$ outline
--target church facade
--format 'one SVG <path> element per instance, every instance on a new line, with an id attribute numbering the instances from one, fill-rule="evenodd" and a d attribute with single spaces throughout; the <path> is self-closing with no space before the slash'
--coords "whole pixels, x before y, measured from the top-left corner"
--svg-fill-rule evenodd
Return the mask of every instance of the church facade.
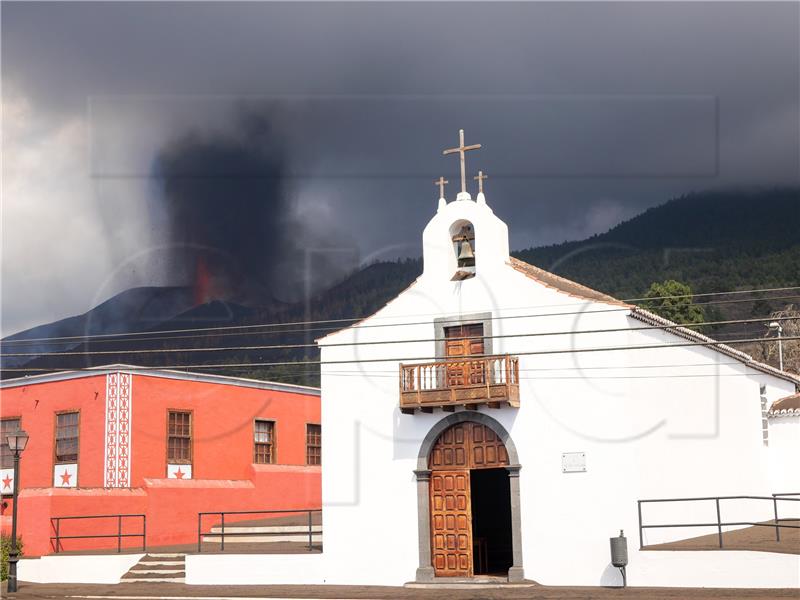
<path id="1" fill-rule="evenodd" d="M 325 570 L 343 581 L 392 584 L 494 575 L 511 582 L 526 579 L 557 585 L 617 585 L 620 575 L 610 563 L 609 539 L 624 529 L 631 555 L 629 578 L 640 585 L 659 584 L 646 574 L 656 553 L 639 551 L 638 500 L 800 491 L 800 472 L 772 468 L 797 449 L 768 443 L 765 411 L 775 400 L 796 392 L 798 378 L 756 361 L 734 349 L 640 309 L 510 257 L 507 226 L 493 212 L 480 192 L 475 201 L 463 191 L 453 203 L 440 200 L 439 210 L 423 232 L 424 273 L 412 285 L 373 316 L 321 340 L 323 421 L 328 432 L 323 448 L 330 460 L 323 476 Z M 645 505 L 645 523 L 701 523 L 714 511 L 712 504 Z M 726 503 L 724 519 L 765 520 L 772 516 L 773 503 Z M 644 529 L 642 546 L 697 536 L 698 529 Z"/>
<path id="2" fill-rule="evenodd" d="M 86 549 L 116 551 L 118 526 L 127 535 L 120 541 L 122 549 L 196 543 L 199 511 L 307 508 L 320 506 L 321 432 L 319 389 L 218 375 L 114 366 L 1 381 L 3 433 L 22 428 L 31 436 L 20 461 L 19 531 L 26 557 Z M 13 471 L 7 444 L 3 444 L 1 477 L 4 533 L 11 528 Z M 116 515 L 140 515 L 147 518 L 124 517 L 118 522 Z M 111 514 L 108 518 L 74 518 Z M 77 538 L 106 534 L 110 537 Z"/>

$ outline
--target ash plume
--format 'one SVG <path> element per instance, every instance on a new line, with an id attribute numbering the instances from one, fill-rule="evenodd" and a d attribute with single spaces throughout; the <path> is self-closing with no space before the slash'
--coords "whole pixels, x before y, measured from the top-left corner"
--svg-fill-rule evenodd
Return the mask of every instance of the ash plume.
<path id="1" fill-rule="evenodd" d="M 161 186 L 161 212 L 168 219 L 171 279 L 193 284 L 196 304 L 218 299 L 247 303 L 262 303 L 271 298 L 277 271 L 287 252 L 286 224 L 289 207 L 285 186 L 286 159 L 281 142 L 267 116 L 253 111 L 240 110 L 231 130 L 223 132 L 193 132 L 182 135 L 163 148 L 154 161 L 154 173 Z"/>
<path id="2" fill-rule="evenodd" d="M 169 278 L 173 284 L 191 284 L 196 305 L 216 299 L 263 307 L 277 301 L 295 302 L 336 282 L 358 266 L 358 255 L 354 238 L 332 225 L 330 198 L 322 198 L 323 208 L 297 210 L 298 182 L 289 177 L 290 163 L 286 141 L 273 125 L 277 120 L 275 106 L 248 105 L 239 108 L 231 126 L 223 130 L 184 133 L 159 151 L 152 170 L 161 187 L 161 195 L 152 219 L 166 216 L 170 254 L 168 261 Z"/>

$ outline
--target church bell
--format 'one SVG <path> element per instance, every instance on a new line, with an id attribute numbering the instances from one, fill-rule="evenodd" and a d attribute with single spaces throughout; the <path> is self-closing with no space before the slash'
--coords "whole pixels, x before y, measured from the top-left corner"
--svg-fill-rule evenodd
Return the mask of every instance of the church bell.
<path id="1" fill-rule="evenodd" d="M 458 260 L 463 260 L 474 259 L 474 254 L 468 239 L 467 239 L 465 235 L 462 239 L 460 246 L 460 251 L 458 256 Z"/>

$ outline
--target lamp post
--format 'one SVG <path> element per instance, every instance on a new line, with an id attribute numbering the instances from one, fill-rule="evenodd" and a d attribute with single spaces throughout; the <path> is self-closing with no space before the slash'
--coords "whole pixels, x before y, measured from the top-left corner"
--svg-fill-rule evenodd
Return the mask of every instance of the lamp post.
<path id="1" fill-rule="evenodd" d="M 9 448 L 13 454 L 13 488 L 12 497 L 13 501 L 12 518 L 11 547 L 8 560 L 9 564 L 8 585 L 7 592 L 17 592 L 17 566 L 18 558 L 17 535 L 17 517 L 19 482 L 19 466 L 20 456 L 27 444 L 29 435 L 23 430 L 19 430 L 12 433 L 7 436 L 7 441 Z"/>
<path id="2" fill-rule="evenodd" d="M 777 331 L 778 344 L 779 356 L 779 367 L 782 372 L 783 368 L 783 364 L 782 341 L 782 326 L 778 321 L 774 321 L 769 323 L 768 328 L 771 330 Z"/>

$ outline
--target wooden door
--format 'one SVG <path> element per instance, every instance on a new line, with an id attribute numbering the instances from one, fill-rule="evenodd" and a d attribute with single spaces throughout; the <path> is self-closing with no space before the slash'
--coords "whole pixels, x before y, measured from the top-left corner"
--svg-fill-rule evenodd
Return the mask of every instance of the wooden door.
<path id="1" fill-rule="evenodd" d="M 454 576 L 471 577 L 474 572 L 470 470 L 502 467 L 509 464 L 508 454 L 503 442 L 491 428 L 475 422 L 466 421 L 449 426 L 439 436 L 429 454 L 428 465 L 431 470 L 430 490 L 431 540 L 432 561 L 436 576 Z"/>
<path id="2" fill-rule="evenodd" d="M 451 426 L 442 432 L 434 444 L 429 455 L 428 464 L 432 471 L 444 470 L 497 468 L 509 465 L 509 459 L 506 447 L 495 431 L 485 425 L 469 421 L 465 421 Z"/>
<path id="3" fill-rule="evenodd" d="M 472 525 L 470 483 L 470 472 L 465 470 L 435 471 L 431 473 L 430 489 L 432 560 L 436 576 L 456 576 L 471 577 L 473 573 L 472 548 Z"/>
<path id="4" fill-rule="evenodd" d="M 483 323 L 448 327 L 444 329 L 445 339 L 446 358 L 451 359 L 462 357 L 483 355 L 485 350 L 483 337 Z M 447 381 L 448 387 L 457 387 L 471 385 L 479 385 L 485 382 L 484 364 L 480 362 L 471 362 L 467 359 L 463 362 L 457 362 L 447 367 Z"/>

